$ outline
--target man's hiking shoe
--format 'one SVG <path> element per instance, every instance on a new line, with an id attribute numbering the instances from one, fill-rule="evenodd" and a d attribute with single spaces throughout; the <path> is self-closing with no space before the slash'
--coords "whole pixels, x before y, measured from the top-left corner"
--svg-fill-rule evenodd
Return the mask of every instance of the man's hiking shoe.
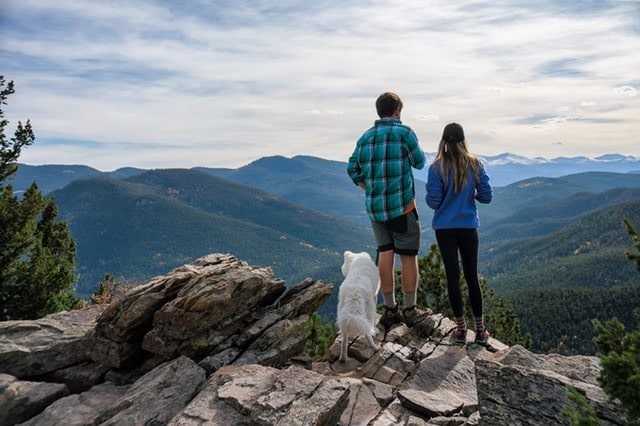
<path id="1" fill-rule="evenodd" d="M 408 327 L 412 327 L 421 322 L 428 316 L 426 312 L 422 312 L 414 305 L 407 308 L 402 309 L 402 315 L 405 323 Z"/>
<path id="2" fill-rule="evenodd" d="M 386 330 L 394 324 L 402 323 L 402 317 L 397 305 L 393 308 L 385 305 L 384 310 L 379 322 L 384 328 Z"/>
<path id="3" fill-rule="evenodd" d="M 465 345 L 466 341 L 467 329 L 462 329 L 456 328 L 453 333 L 454 341 L 455 345 Z"/>
<path id="4" fill-rule="evenodd" d="M 476 334 L 474 342 L 475 343 L 485 346 L 487 346 L 489 337 L 490 337 L 490 334 L 486 328 L 485 328 L 481 331 L 476 331 Z"/>

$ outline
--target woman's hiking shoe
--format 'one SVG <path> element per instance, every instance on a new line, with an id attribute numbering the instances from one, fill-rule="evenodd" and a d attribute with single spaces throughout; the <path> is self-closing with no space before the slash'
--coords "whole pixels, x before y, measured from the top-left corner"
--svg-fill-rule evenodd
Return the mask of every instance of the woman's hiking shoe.
<path id="1" fill-rule="evenodd" d="M 455 345 L 465 345 L 466 341 L 467 329 L 462 329 L 456 328 L 453 333 L 454 341 Z"/>
<path id="2" fill-rule="evenodd" d="M 476 331 L 476 334 L 474 342 L 475 343 L 485 346 L 487 346 L 490 335 L 490 334 L 486 328 L 485 328 L 481 331 Z"/>
<path id="3" fill-rule="evenodd" d="M 379 321 L 379 322 L 384 328 L 386 330 L 394 324 L 402 323 L 402 317 L 397 305 L 394 307 L 389 307 L 385 305 L 384 307 L 384 311 Z"/>
<path id="4" fill-rule="evenodd" d="M 414 304 L 413 306 L 406 308 L 402 309 L 402 314 L 405 323 L 408 327 L 412 327 L 421 322 L 427 317 L 427 313 L 418 310 Z"/>

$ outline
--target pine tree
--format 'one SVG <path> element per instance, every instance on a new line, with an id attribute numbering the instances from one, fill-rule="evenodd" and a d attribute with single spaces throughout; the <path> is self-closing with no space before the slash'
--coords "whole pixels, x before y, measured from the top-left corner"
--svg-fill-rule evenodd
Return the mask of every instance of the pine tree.
<path id="1" fill-rule="evenodd" d="M 626 251 L 626 255 L 631 261 L 635 263 L 637 271 L 640 271 L 640 236 L 633 225 L 629 220 L 625 219 L 624 223 L 628 233 L 632 239 L 634 245 L 634 249 L 627 252 Z"/>
<path id="2" fill-rule="evenodd" d="M 13 81 L 6 83 L 4 76 L 0 76 L 0 320 L 19 319 L 32 319 L 75 306 L 77 301 L 73 294 L 76 249 L 74 240 L 71 238 L 67 224 L 57 221 L 57 206 L 54 198 L 45 198 L 39 190 L 35 182 L 31 185 L 20 199 L 13 193 L 13 187 L 8 182 L 17 170 L 17 161 L 22 149 L 34 143 L 35 137 L 29 120 L 25 125 L 18 121 L 14 137 L 8 140 L 4 131 L 8 123 L 1 108 L 6 102 L 7 97 L 15 92 Z"/>
<path id="3" fill-rule="evenodd" d="M 335 339 L 337 334 L 336 328 L 333 322 L 322 319 L 318 313 L 313 313 L 305 326 L 305 330 L 309 331 L 309 336 L 306 341 L 305 345 L 304 354 L 314 359 L 322 358 L 325 354 Z"/>
<path id="4" fill-rule="evenodd" d="M 640 425 L 640 307 L 634 311 L 638 321 L 637 329 L 626 333 L 624 325 L 616 318 L 611 319 L 603 324 L 596 320 L 592 321 L 598 334 L 594 339 L 602 367 L 598 380 L 603 389 L 609 396 L 619 399 L 629 418 L 629 425 Z M 628 252 L 627 257 L 636 263 L 636 268 L 640 273 L 640 237 L 632 224 L 625 220 L 627 230 L 634 243 L 635 252 Z"/>

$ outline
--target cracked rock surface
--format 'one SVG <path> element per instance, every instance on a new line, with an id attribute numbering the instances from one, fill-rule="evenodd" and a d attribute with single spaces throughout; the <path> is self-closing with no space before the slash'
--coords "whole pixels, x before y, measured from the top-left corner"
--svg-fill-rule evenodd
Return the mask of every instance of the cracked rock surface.
<path id="1" fill-rule="evenodd" d="M 211 254 L 138 286 L 110 306 L 93 306 L 84 310 L 61 313 L 33 321 L 9 321 L 0 323 L 0 424 L 55 425 L 59 424 L 252 425 L 444 425 L 569 424 L 562 413 L 568 402 L 566 389 L 575 388 L 589 400 L 603 425 L 621 425 L 627 423 L 619 407 L 608 400 L 596 381 L 601 368 L 596 357 L 533 354 L 520 346 L 508 347 L 492 337 L 487 348 L 473 343 L 472 331 L 465 346 L 454 346 L 451 334 L 456 324 L 440 314 L 430 314 L 412 329 L 400 324 L 375 335 L 380 349 L 374 352 L 361 336 L 350 341 L 348 362 L 339 362 L 340 334 L 322 360 L 309 361 L 299 357 L 308 336 L 305 323 L 334 290 L 332 285 L 309 279 L 289 288 L 267 268 L 254 268 L 228 254 Z"/>

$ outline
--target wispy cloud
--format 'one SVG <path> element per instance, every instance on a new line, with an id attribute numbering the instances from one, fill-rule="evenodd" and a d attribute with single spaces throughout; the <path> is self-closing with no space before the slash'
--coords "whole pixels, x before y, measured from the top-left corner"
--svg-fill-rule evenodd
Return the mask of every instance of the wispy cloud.
<path id="1" fill-rule="evenodd" d="M 321 0 L 316 2 L 236 1 L 205 0 L 177 3 L 160 0 L 128 2 L 5 0 L 0 10 L 2 73 L 16 82 L 17 91 L 5 109 L 9 120 L 32 118 L 39 142 L 23 151 L 22 162 L 81 162 L 105 169 L 128 165 L 147 167 L 211 165 L 238 166 L 264 155 L 309 154 L 342 161 L 348 157 L 358 136 L 375 120 L 374 98 L 384 90 L 395 90 L 404 100 L 403 120 L 417 131 L 425 150 L 433 151 L 444 124 L 451 121 L 462 122 L 476 152 L 487 155 L 508 151 L 531 156 L 596 155 L 611 152 L 640 155 L 636 135 L 640 133 L 637 71 L 640 67 L 640 11 L 636 1 L 573 2 L 565 0 L 535 2 L 414 0 L 398 2 Z M 48 141 L 67 141 L 63 150 Z"/>

